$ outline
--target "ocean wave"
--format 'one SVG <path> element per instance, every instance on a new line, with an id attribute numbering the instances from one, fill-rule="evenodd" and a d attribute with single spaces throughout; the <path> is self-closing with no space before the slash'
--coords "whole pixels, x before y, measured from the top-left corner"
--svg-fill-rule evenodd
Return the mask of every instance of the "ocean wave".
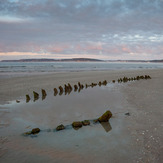
<path id="1" fill-rule="evenodd" d="M 0 68 L 24 68 L 28 66 L 26 66 L 0 66 Z"/>

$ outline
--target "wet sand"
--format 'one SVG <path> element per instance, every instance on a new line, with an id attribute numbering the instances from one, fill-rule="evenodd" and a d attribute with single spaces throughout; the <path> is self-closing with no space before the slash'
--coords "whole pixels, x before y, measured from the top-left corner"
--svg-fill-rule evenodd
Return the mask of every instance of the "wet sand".
<path id="1" fill-rule="evenodd" d="M 163 158 L 163 125 L 162 121 L 163 111 L 162 107 L 163 105 L 163 91 L 162 87 L 163 83 L 163 70 L 141 70 L 126 71 L 122 71 L 85 72 L 60 73 L 29 76 L 9 77 L 4 77 L 0 79 L 1 87 L 1 99 L 0 114 L 0 162 L 89 162 L 138 162 L 162 162 Z M 84 89 L 79 93 L 74 91 L 69 95 L 53 96 L 53 88 L 68 83 L 74 84 L 79 81 L 82 83 L 89 83 L 106 80 L 109 81 L 115 80 L 123 76 L 132 77 L 146 74 L 150 75 L 153 79 L 130 82 L 122 84 L 114 83 L 110 83 L 106 86 Z M 86 126 L 78 130 L 70 129 L 58 132 L 53 132 L 53 129 L 62 123 L 67 126 L 76 120 L 94 119 L 97 118 L 107 110 L 111 110 L 113 115 L 108 124 L 101 125 L 101 124 Z M 47 96 L 42 102 L 41 98 L 35 102 L 31 101 L 28 103 L 25 102 L 25 94 L 31 94 L 33 90 L 40 92 L 41 88 L 47 89 Z M 20 134 L 38 126 L 42 131 L 35 137 L 25 137 Z M 16 99 L 20 99 L 20 103 L 15 102 Z M 130 112 L 130 117 L 124 114 Z M 15 100 L 8 104 L 9 100 Z"/>

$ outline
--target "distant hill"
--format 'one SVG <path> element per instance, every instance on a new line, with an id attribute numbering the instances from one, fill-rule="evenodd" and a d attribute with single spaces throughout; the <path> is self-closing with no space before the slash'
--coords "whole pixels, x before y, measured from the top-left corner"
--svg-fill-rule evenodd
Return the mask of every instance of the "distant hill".
<path id="1" fill-rule="evenodd" d="M 26 59 L 12 60 L 3 60 L 0 62 L 103 62 L 103 60 L 88 58 L 79 58 L 65 59 L 54 59 L 42 58 L 40 59 Z"/>
<path id="2" fill-rule="evenodd" d="M 156 63 L 163 63 L 163 59 L 161 60 L 103 60 L 88 58 L 80 58 L 64 59 L 53 59 L 43 58 L 39 59 L 35 58 L 37 59 L 28 59 L 12 60 L 3 60 L 0 62 L 142 62 L 147 63 L 145 62 Z"/>
<path id="3" fill-rule="evenodd" d="M 106 60 L 109 62 L 141 62 L 144 63 L 142 62 L 147 63 L 163 63 L 163 60 Z"/>
<path id="4" fill-rule="evenodd" d="M 162 62 L 163 64 L 163 60 L 153 60 L 150 62 Z"/>
<path id="5" fill-rule="evenodd" d="M 39 59 L 27 59 L 13 60 L 3 60 L 0 62 L 103 62 L 103 60 L 96 59 L 86 58 L 79 58 L 65 59 L 52 59 L 43 58 Z"/>

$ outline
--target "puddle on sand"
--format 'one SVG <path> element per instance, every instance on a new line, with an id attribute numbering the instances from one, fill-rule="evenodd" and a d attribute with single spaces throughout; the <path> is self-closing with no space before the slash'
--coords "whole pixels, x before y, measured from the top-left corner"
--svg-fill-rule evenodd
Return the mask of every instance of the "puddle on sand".
<path id="1" fill-rule="evenodd" d="M 50 162 L 53 160 L 60 162 L 75 161 L 81 162 L 85 161 L 87 162 L 92 161 L 96 162 L 100 161 L 115 160 L 117 155 L 123 157 L 123 160 L 127 162 L 129 157 L 133 158 L 134 154 L 130 149 L 130 139 L 124 127 L 124 114 L 110 119 L 109 123 L 93 124 L 92 122 L 90 126 L 85 126 L 77 130 L 72 129 L 72 128 L 57 132 L 52 132 L 59 124 L 69 125 L 74 121 L 80 121 L 84 120 L 95 119 L 102 115 L 106 110 L 110 110 L 113 114 L 120 111 L 123 111 L 124 101 L 124 97 L 119 90 L 120 84 L 114 84 L 114 87 L 108 85 L 107 87 L 95 87 L 81 90 L 80 93 L 72 91 L 70 95 L 54 96 L 52 92 L 47 92 L 47 95 L 45 99 L 40 98 L 36 101 L 31 101 L 27 103 L 24 100 L 19 103 L 13 102 L 7 105 L 3 105 L 3 107 L 11 111 L 9 113 L 4 115 L 3 119 L 9 121 L 9 126 L 0 128 L 1 132 L 1 137 L 7 137 L 9 141 L 4 144 L 7 151 L 0 159 L 1 160 L 7 162 L 20 162 L 20 160 L 31 161 L 45 161 Z M 26 137 L 22 136 L 22 133 L 29 131 L 37 126 L 43 131 L 33 137 L 30 136 Z"/>

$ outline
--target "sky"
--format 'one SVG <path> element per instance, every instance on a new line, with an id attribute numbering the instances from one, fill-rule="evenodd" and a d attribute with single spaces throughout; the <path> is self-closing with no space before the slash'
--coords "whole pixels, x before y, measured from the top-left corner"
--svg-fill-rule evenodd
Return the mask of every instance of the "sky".
<path id="1" fill-rule="evenodd" d="M 0 0 L 0 60 L 7 59 L 38 58 L 52 58 L 56 59 L 63 58 L 90 58 L 114 60 L 115 59 L 134 59 L 132 60 L 140 59 L 142 60 L 163 59 L 163 0 Z"/>

